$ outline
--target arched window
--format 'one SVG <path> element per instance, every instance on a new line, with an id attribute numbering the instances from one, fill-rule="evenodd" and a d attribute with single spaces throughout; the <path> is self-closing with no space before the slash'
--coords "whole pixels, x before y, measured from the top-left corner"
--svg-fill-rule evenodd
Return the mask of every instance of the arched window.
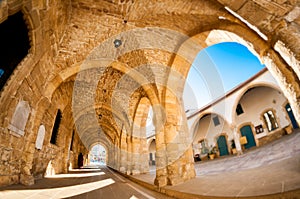
<path id="1" fill-rule="evenodd" d="M 244 111 L 240 103 L 237 105 L 236 112 L 236 114 L 238 115 L 242 115 L 240 114 L 244 113 Z"/>
<path id="2" fill-rule="evenodd" d="M 279 127 L 275 117 L 275 115 L 272 110 L 270 110 L 268 111 L 263 114 L 264 120 L 269 132 L 270 132 L 278 128 Z"/>
<path id="3" fill-rule="evenodd" d="M 28 30 L 25 22 L 23 19 L 23 15 L 21 11 L 11 16 L 9 16 L 7 20 L 0 24 L 0 82 L 0 91 L 12 73 L 17 66 L 27 55 L 30 48 L 30 44 L 28 34 Z"/>
<path id="4" fill-rule="evenodd" d="M 220 124 L 219 118 L 220 117 L 217 116 L 213 117 L 213 121 L 215 126 L 221 125 Z"/>
<path id="5" fill-rule="evenodd" d="M 56 116 L 55 122 L 53 128 L 51 138 L 50 143 L 55 144 L 57 144 L 57 137 L 60 124 L 62 116 L 61 111 L 58 109 Z"/>
<path id="6" fill-rule="evenodd" d="M 75 132 L 73 129 L 72 136 L 70 146 L 70 151 L 73 151 L 73 145 Z"/>

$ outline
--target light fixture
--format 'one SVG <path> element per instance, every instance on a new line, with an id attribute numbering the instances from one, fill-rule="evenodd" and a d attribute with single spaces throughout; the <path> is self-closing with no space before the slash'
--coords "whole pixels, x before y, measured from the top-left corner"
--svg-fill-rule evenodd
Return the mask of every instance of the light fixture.
<path id="1" fill-rule="evenodd" d="M 115 39 L 114 42 L 114 46 L 117 48 L 122 45 L 122 41 L 119 39 Z"/>

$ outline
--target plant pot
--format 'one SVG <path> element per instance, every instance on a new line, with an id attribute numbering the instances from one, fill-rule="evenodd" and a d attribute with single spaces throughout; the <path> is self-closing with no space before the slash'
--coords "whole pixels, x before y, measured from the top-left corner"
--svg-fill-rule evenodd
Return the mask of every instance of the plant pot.
<path id="1" fill-rule="evenodd" d="M 233 155 L 237 154 L 237 152 L 236 148 L 232 148 L 232 154 L 235 154 Z"/>
<path id="2" fill-rule="evenodd" d="M 286 129 L 285 130 L 287 134 L 291 134 L 293 130 L 292 127 L 293 126 L 288 126 L 284 128 Z"/>
<path id="3" fill-rule="evenodd" d="M 215 154 L 209 154 L 209 157 L 211 160 L 215 158 Z"/>

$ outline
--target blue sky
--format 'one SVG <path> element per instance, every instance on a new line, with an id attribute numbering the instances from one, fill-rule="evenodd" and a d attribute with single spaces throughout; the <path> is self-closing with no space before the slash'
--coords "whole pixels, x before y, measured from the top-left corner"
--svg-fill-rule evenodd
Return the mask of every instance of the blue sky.
<path id="1" fill-rule="evenodd" d="M 240 44 L 232 42 L 227 42 L 225 43 L 220 43 L 209 47 L 199 52 L 189 72 L 185 86 L 183 96 L 185 110 L 190 109 L 198 109 L 204 106 L 213 100 L 223 95 L 230 90 L 250 78 L 264 68 L 264 67 L 256 57 L 244 46 Z"/>

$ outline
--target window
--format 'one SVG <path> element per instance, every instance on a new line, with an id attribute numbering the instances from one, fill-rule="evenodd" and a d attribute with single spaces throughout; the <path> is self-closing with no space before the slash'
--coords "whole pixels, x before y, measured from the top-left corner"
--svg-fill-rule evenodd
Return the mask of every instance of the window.
<path id="1" fill-rule="evenodd" d="M 72 135 L 70 147 L 70 151 L 73 151 L 73 147 L 74 137 L 75 131 L 73 129 Z"/>
<path id="2" fill-rule="evenodd" d="M 279 127 L 274 114 L 273 111 L 270 110 L 268 111 L 263 114 L 265 122 L 269 132 L 274 130 L 278 128 Z"/>
<path id="3" fill-rule="evenodd" d="M 28 36 L 28 30 L 26 25 L 24 21 L 22 12 L 19 12 L 11 16 L 9 16 L 7 20 L 0 24 L 0 82 L 0 90 L 1 90 L 12 73 L 17 66 L 27 55 L 30 48 L 30 44 Z"/>
<path id="4" fill-rule="evenodd" d="M 242 104 L 238 104 L 236 110 L 237 115 L 241 115 L 240 114 L 244 113 L 243 109 L 241 105 Z"/>
<path id="5" fill-rule="evenodd" d="M 215 126 L 218 126 L 220 123 L 218 116 L 214 116 L 216 117 L 213 117 L 213 121 Z"/>
<path id="6" fill-rule="evenodd" d="M 62 115 L 61 116 L 61 111 L 59 110 L 58 109 L 55 121 L 52 132 L 50 143 L 55 144 L 56 144 L 57 140 L 57 137 L 60 124 Z"/>

